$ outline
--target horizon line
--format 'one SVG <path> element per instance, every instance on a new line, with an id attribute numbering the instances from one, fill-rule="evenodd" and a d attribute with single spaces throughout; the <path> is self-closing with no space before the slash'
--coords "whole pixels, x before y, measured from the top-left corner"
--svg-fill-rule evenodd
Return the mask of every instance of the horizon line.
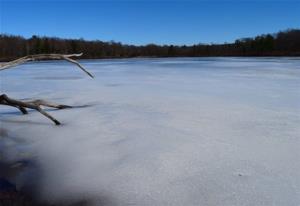
<path id="1" fill-rule="evenodd" d="M 31 35 L 30 37 L 28 36 L 24 36 L 20 34 L 5 33 L 1 32 L 0 35 L 13 36 L 15 36 L 23 38 L 27 40 L 34 37 L 35 36 L 41 38 L 53 38 L 67 40 L 80 40 L 93 42 L 94 41 L 98 41 L 106 43 L 110 43 L 111 42 L 116 43 L 120 43 L 121 45 L 134 46 L 138 47 L 141 46 L 155 45 L 158 46 L 178 46 L 180 47 L 185 46 L 204 45 L 217 45 L 232 44 L 237 40 L 245 39 L 250 38 L 252 39 L 258 36 L 270 35 L 275 36 L 279 33 L 282 32 L 293 30 L 300 30 L 300 28 L 289 28 L 285 29 L 282 29 L 275 32 L 257 34 L 257 35 L 249 37 L 242 37 L 234 39 L 232 42 L 226 42 L 218 43 L 214 42 L 206 43 L 201 42 L 190 44 L 162 44 L 156 43 L 136 44 L 125 43 L 120 41 L 115 40 L 111 40 L 91 39 L 87 39 L 83 37 L 67 37 L 51 36 L 36 34 Z"/>

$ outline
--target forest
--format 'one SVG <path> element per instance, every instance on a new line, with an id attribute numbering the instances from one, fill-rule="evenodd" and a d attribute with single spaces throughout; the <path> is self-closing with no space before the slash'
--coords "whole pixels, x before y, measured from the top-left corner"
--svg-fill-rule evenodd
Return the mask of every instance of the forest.
<path id="1" fill-rule="evenodd" d="M 8 61 L 20 57 L 28 55 L 44 53 L 61 53 L 65 54 L 74 53 L 83 53 L 82 59 L 111 58 L 149 57 L 189 57 L 222 56 L 300 56 L 300 29 L 288 29 L 290 30 L 281 31 L 277 33 L 260 35 L 252 38 L 245 38 L 237 39 L 234 43 L 214 44 L 197 44 L 186 46 L 188 45 L 161 45 L 151 44 L 140 46 L 123 44 L 119 42 L 112 41 L 106 42 L 98 40 L 90 41 L 82 39 L 66 39 L 55 37 L 47 37 L 34 35 L 30 38 L 25 38 L 21 36 L 5 34 L 0 34 L 0 61 Z"/>

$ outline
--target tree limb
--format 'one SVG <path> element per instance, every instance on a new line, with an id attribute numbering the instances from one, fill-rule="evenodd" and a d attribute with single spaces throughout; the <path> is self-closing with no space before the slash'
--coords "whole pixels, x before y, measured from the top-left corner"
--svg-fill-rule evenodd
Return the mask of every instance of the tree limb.
<path id="1" fill-rule="evenodd" d="M 56 119 L 43 110 L 41 107 L 42 106 L 50 107 L 60 109 L 71 108 L 71 106 L 65 105 L 61 105 L 53 103 L 48 102 L 44 100 L 23 101 L 22 101 L 10 98 L 7 95 L 3 94 L 1 95 L 0 96 L 0 104 L 5 105 L 16 107 L 24 114 L 27 114 L 27 110 L 25 108 L 33 109 L 39 112 L 54 122 L 56 125 L 60 125 L 60 122 Z"/>
<path id="2" fill-rule="evenodd" d="M 12 61 L 0 64 L 0 71 L 3 70 L 8 69 L 15 66 L 31 61 L 42 60 L 65 60 L 76 65 L 77 66 L 88 75 L 92 78 L 94 78 L 94 76 L 92 74 L 82 67 L 83 66 L 76 61 L 70 58 L 71 57 L 77 57 L 82 55 L 82 53 L 78 54 L 43 54 L 29 55 Z"/>
<path id="3" fill-rule="evenodd" d="M 71 108 L 71 106 L 66 105 L 62 105 L 48 102 L 44 100 L 21 101 L 16 99 L 10 98 L 5 94 L 1 94 L 3 95 L 0 95 L 0 105 L 6 105 L 18 108 L 23 114 L 28 114 L 27 109 L 33 109 L 39 112 L 51 120 L 57 125 L 60 125 L 60 122 L 49 114 L 43 110 L 41 106 L 50 107 L 60 109 Z M 81 66 L 83 65 L 80 64 L 76 61 L 70 58 L 71 57 L 77 57 L 82 55 L 82 53 L 79 54 L 43 54 L 29 55 L 12 61 L 0 64 L 0 71 L 11 68 L 18 65 L 31 61 L 42 60 L 65 60 L 77 66 L 88 75 L 93 78 L 95 77 Z"/>

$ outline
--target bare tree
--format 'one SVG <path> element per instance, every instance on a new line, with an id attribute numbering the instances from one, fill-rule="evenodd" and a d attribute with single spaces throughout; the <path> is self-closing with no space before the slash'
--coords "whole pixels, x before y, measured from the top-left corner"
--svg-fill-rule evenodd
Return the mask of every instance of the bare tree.
<path id="1" fill-rule="evenodd" d="M 71 108 L 71 106 L 58 104 L 49 102 L 44 100 L 38 100 L 24 101 L 13 99 L 9 97 L 5 94 L 1 94 L 0 97 L 0 105 L 6 105 L 18 108 L 23 114 L 28 114 L 27 109 L 33 109 L 39 112 L 51 120 L 57 125 L 60 125 L 60 122 L 49 114 L 43 110 L 41 106 L 48 107 L 50 107 L 60 109 Z M 70 58 L 71 57 L 77 57 L 82 55 L 82 53 L 80 54 L 45 54 L 29 55 L 12 61 L 0 64 L 0 71 L 11 68 L 18 65 L 31 61 L 44 60 L 65 60 L 76 65 L 77 66 L 88 75 L 92 78 L 94 78 L 93 75 L 83 68 L 83 66 L 76 61 Z"/>

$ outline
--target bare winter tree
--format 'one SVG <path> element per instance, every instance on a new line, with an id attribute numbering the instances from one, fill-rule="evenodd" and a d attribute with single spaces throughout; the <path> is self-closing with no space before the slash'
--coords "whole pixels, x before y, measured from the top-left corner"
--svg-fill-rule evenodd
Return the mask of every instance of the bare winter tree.
<path id="1" fill-rule="evenodd" d="M 58 104 L 49 102 L 48 101 L 37 99 L 39 100 L 23 101 L 14 99 L 9 97 L 5 94 L 1 94 L 0 97 L 0 105 L 6 105 L 18 108 L 23 114 L 28 114 L 27 109 L 33 109 L 39 112 L 51 120 L 57 125 L 60 125 L 60 122 L 42 109 L 42 106 L 46 107 L 50 107 L 60 109 L 71 108 L 71 106 Z M 82 55 L 82 53 L 80 54 L 44 54 L 30 55 L 8 62 L 0 64 L 0 71 L 11 68 L 18 65 L 31 61 L 44 60 L 65 60 L 76 65 L 77 66 L 88 75 L 93 78 L 93 75 L 83 68 L 83 66 L 76 61 L 70 58 L 71 57 L 77 57 Z"/>

